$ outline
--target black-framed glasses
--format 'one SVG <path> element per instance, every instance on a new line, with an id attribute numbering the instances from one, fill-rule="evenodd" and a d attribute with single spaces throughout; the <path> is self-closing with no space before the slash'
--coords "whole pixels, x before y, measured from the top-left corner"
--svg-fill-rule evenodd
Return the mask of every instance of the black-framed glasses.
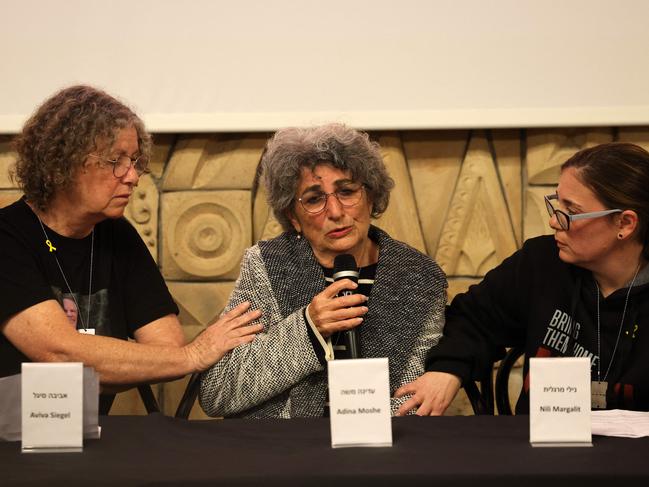
<path id="1" fill-rule="evenodd" d="M 350 207 L 354 206 L 360 202 L 362 198 L 364 184 L 354 184 L 347 184 L 339 188 L 335 191 L 331 193 L 310 190 L 304 193 L 298 200 L 306 212 L 314 214 L 320 213 L 326 209 L 329 196 L 334 195 L 343 207 Z"/>
<path id="2" fill-rule="evenodd" d="M 556 209 L 552 205 L 551 200 L 558 200 L 558 194 L 553 194 L 544 196 L 546 208 L 550 217 L 555 216 L 560 227 L 564 230 L 568 231 L 570 227 L 570 222 L 577 220 L 595 218 L 604 216 L 615 213 L 621 212 L 624 210 L 618 209 L 614 209 L 591 212 L 576 214 L 568 214 L 562 210 Z"/>
<path id="3" fill-rule="evenodd" d="M 139 176 L 149 172 L 148 167 L 148 157 L 141 155 L 135 158 L 129 156 L 124 154 L 119 156 L 115 159 L 111 159 L 94 154 L 89 154 L 89 156 L 95 157 L 103 161 L 112 165 L 113 171 L 113 175 L 117 178 L 121 178 L 126 175 L 131 167 L 133 167 L 138 175 Z"/>

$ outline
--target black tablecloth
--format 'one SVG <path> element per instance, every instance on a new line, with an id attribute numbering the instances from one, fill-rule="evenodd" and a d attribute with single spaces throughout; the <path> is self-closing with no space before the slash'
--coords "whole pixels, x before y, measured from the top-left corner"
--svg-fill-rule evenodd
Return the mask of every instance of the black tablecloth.
<path id="1" fill-rule="evenodd" d="M 76 486 L 111 485 L 123 486 L 146 485 L 234 485 L 288 486 L 293 485 L 338 487 L 343 486 L 423 485 L 448 486 L 566 486 L 617 484 L 626 487 L 633 481 L 638 487 L 649 485 L 649 438 L 635 439 L 595 437 L 593 448 L 532 448 L 529 443 L 528 417 L 452 417 L 430 418 L 409 417 L 393 419 L 393 448 L 355 448 L 331 449 L 329 423 L 326 419 L 186 421 L 155 414 L 145 417 L 101 417 L 102 440 L 86 440 L 83 453 L 20 454 L 20 442 L 0 443 L 0 485 Z"/>

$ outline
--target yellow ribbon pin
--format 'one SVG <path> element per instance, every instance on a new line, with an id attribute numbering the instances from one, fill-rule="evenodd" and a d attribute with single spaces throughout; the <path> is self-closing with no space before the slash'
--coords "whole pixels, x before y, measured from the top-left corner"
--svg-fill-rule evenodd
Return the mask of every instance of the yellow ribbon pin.
<path id="1" fill-rule="evenodd" d="M 49 251 L 52 252 L 56 251 L 56 246 L 55 248 L 49 239 L 48 238 L 45 242 L 48 247 L 49 247 Z"/>

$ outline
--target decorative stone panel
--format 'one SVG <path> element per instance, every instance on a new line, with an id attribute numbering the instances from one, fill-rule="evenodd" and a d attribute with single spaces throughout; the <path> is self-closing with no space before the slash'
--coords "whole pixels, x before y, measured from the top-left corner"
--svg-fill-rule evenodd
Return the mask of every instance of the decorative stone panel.
<path id="1" fill-rule="evenodd" d="M 270 239 L 282 233 L 283 229 L 279 222 L 275 218 L 273 213 L 267 202 L 265 190 L 263 184 L 257 184 L 256 193 L 254 197 L 253 220 L 253 237 L 254 241 L 265 240 Z"/>
<path id="2" fill-rule="evenodd" d="M 545 205 L 544 196 L 555 192 L 556 186 L 539 186 L 537 187 L 528 187 L 526 194 L 526 209 L 524 221 L 524 237 L 527 239 L 537 236 L 542 235 L 554 234 L 554 230 L 550 227 L 549 222 L 550 218 Z"/>
<path id="3" fill-rule="evenodd" d="M 180 310 L 179 319 L 183 327 L 186 341 L 191 341 L 207 326 L 217 321 L 227 303 L 234 286 L 234 281 L 206 283 L 187 283 L 171 281 L 167 283 L 170 291 Z"/>
<path id="4" fill-rule="evenodd" d="M 439 237 L 445 222 L 455 185 L 457 180 L 468 141 L 468 131 L 418 131 L 403 133 L 403 144 L 405 156 L 409 169 L 423 236 L 428 255 L 436 255 Z M 391 205 L 399 205 L 399 201 L 393 196 L 391 200 Z"/>
<path id="5" fill-rule="evenodd" d="M 491 132 L 492 136 L 495 159 L 497 165 L 499 177 L 502 185 L 516 241 L 517 246 L 522 245 L 522 185 L 523 183 L 521 157 L 521 130 L 495 130 Z"/>
<path id="6" fill-rule="evenodd" d="M 157 180 L 161 178 L 164 172 L 165 166 L 171 155 L 177 136 L 172 134 L 159 134 L 154 136 L 153 140 L 154 142 L 152 149 L 151 159 L 149 163 L 149 170 L 151 171 L 151 175 Z"/>
<path id="7" fill-rule="evenodd" d="M 162 243 L 161 268 L 164 278 L 174 280 L 233 280 L 238 276 L 240 262 L 245 248 L 251 245 L 252 232 L 250 191 L 184 191 L 163 194 L 161 198 L 162 216 Z"/>
<path id="8" fill-rule="evenodd" d="M 163 190 L 200 189 L 251 189 L 254 179 L 256 170 L 267 138 L 261 134 L 244 135 L 240 134 L 220 134 L 207 137 L 183 136 L 179 138 L 174 152 L 170 160 L 163 184 Z"/>
<path id="9" fill-rule="evenodd" d="M 125 216 L 136 229 L 149 250 L 156 261 L 158 257 L 158 214 L 159 196 L 157 188 L 153 181 L 151 175 L 145 175 L 140 178 L 138 186 L 135 189 L 125 210 Z"/>
<path id="10" fill-rule="evenodd" d="M 375 223 L 387 232 L 394 238 L 402 241 L 422 252 L 426 252 L 414 195 L 407 163 L 404 156 L 401 141 L 397 134 L 393 133 L 379 137 L 384 162 L 388 172 L 395 182 L 395 186 L 391 194 L 392 203 L 381 217 Z"/>
<path id="11" fill-rule="evenodd" d="M 17 200 L 21 197 L 23 193 L 18 190 L 0 190 L 0 209 L 11 204 Z"/>
<path id="12" fill-rule="evenodd" d="M 618 140 L 621 142 L 628 142 L 636 144 L 642 147 L 649 152 L 649 127 L 632 127 L 630 128 L 620 128 L 618 132 Z"/>
<path id="13" fill-rule="evenodd" d="M 0 135 L 0 189 L 15 188 L 17 187 L 10 177 L 10 169 L 16 161 L 17 153 L 11 149 L 11 143 L 12 137 L 7 135 Z"/>
<path id="14" fill-rule="evenodd" d="M 516 242 L 505 199 L 487 141 L 484 134 L 475 134 L 472 138 L 463 164 L 440 240 L 436 255 L 437 262 L 448 275 L 467 276 L 481 276 L 517 249 Z"/>
<path id="15" fill-rule="evenodd" d="M 612 129 L 572 129 L 559 129 L 529 130 L 527 136 L 527 167 L 528 183 L 532 185 L 543 184 L 555 184 L 559 177 L 560 167 L 564 162 L 578 151 L 587 148 L 600 144 L 613 141 Z"/>

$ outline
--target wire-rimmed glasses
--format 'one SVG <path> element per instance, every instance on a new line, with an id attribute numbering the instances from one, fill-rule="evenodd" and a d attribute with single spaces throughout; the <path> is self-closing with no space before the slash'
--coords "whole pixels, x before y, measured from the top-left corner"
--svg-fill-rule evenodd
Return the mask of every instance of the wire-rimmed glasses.
<path id="1" fill-rule="evenodd" d="M 570 222 L 576 220 L 595 218 L 604 216 L 615 213 L 621 212 L 624 210 L 618 209 L 614 209 L 591 212 L 576 214 L 569 214 L 561 210 L 554 208 L 550 200 L 558 200 L 558 194 L 553 194 L 544 196 L 546 208 L 550 217 L 555 216 L 559 225 L 563 230 L 568 231 L 570 227 Z"/>
<path id="2" fill-rule="evenodd" d="M 310 190 L 304 193 L 298 200 L 306 212 L 313 214 L 320 213 L 326 209 L 329 196 L 335 196 L 339 202 L 344 207 L 352 207 L 359 203 L 362 198 L 363 190 L 363 184 L 352 183 L 354 184 L 347 184 L 330 193 Z"/>
<path id="3" fill-rule="evenodd" d="M 94 154 L 89 154 L 89 156 L 95 157 L 103 161 L 112 165 L 113 171 L 113 175 L 117 178 L 121 178 L 126 175 L 131 167 L 133 167 L 138 175 L 139 176 L 149 172 L 148 167 L 148 157 L 141 155 L 135 158 L 129 156 L 124 154 L 119 156 L 115 159 L 111 159 Z"/>

